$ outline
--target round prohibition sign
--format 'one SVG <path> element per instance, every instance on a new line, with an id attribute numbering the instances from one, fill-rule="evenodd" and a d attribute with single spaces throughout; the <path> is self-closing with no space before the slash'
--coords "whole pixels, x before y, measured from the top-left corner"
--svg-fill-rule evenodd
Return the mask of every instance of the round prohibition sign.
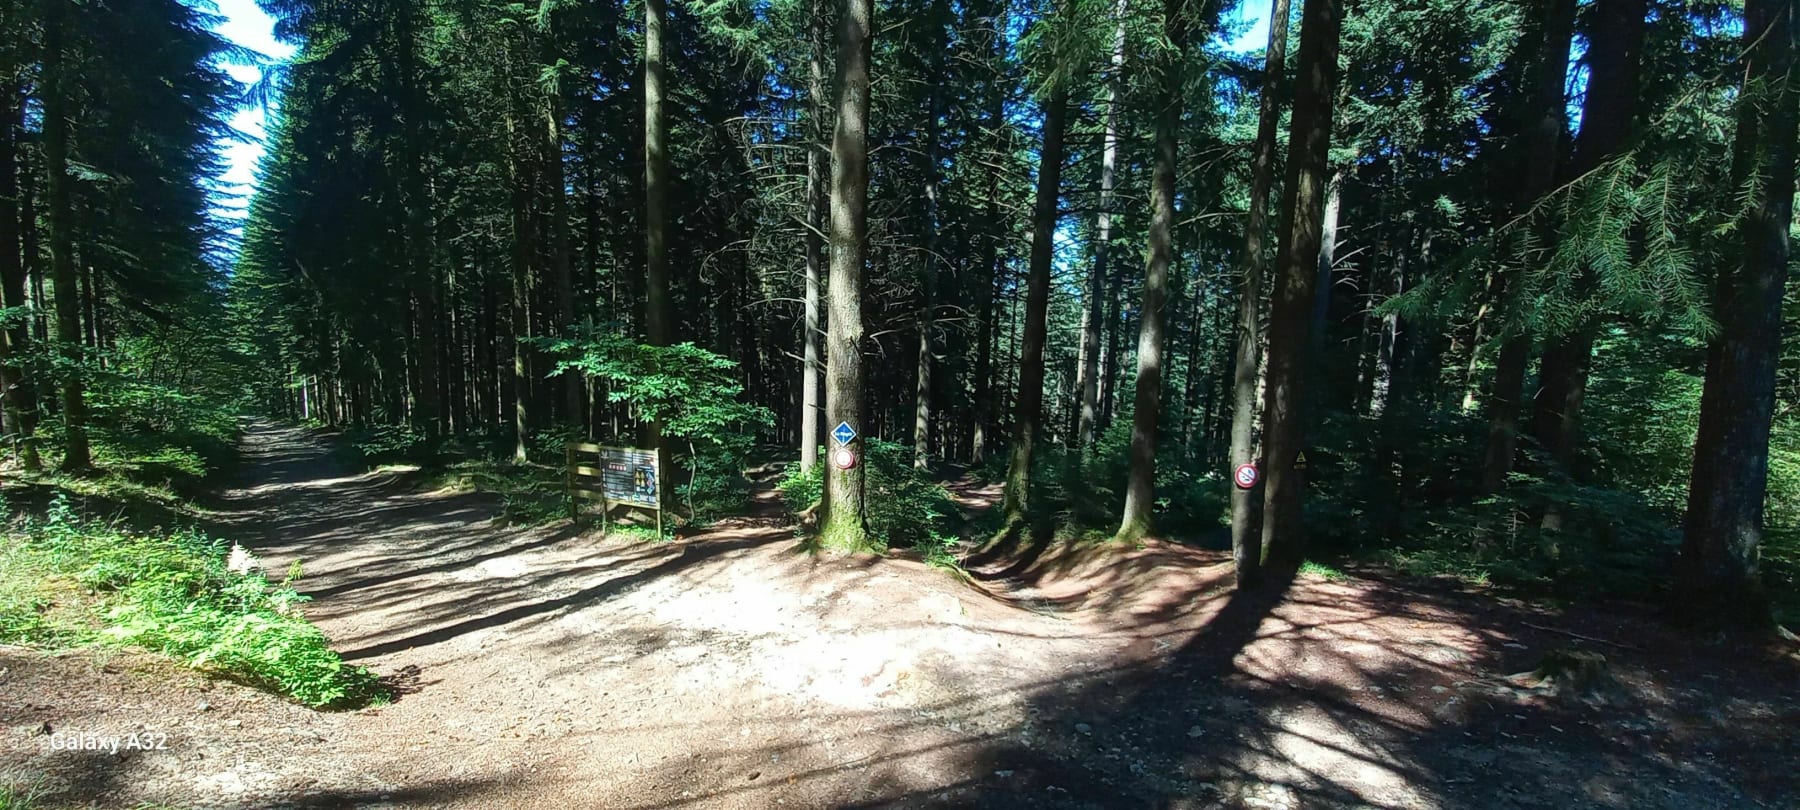
<path id="1" fill-rule="evenodd" d="M 1233 474 L 1233 481 L 1239 489 L 1252 489 L 1259 480 L 1259 471 L 1254 463 L 1245 463 L 1236 467 Z"/>

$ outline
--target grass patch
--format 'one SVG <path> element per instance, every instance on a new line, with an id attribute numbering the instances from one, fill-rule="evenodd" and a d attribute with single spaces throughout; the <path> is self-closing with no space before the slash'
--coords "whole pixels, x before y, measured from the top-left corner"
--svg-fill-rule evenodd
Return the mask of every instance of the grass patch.
<path id="1" fill-rule="evenodd" d="M 0 810 L 40 810 L 41 802 L 50 794 L 38 783 L 29 784 L 0 782 Z"/>
<path id="2" fill-rule="evenodd" d="M 1315 576 L 1331 582 L 1342 582 L 1350 580 L 1350 576 L 1342 571 L 1311 560 L 1304 561 L 1299 569 L 1299 574 Z"/>
<path id="3" fill-rule="evenodd" d="M 200 670 L 265 688 L 316 708 L 342 708 L 364 705 L 383 696 L 377 678 L 365 668 L 345 665 L 319 629 L 303 618 L 297 607 L 307 599 L 293 588 L 298 569 L 272 583 L 246 555 L 229 553 L 224 543 L 192 530 L 141 532 L 79 516 L 66 494 L 57 493 L 41 517 L 24 517 L 0 532 L 0 643 L 53 647 L 93 645 L 136 646 L 170 656 Z"/>

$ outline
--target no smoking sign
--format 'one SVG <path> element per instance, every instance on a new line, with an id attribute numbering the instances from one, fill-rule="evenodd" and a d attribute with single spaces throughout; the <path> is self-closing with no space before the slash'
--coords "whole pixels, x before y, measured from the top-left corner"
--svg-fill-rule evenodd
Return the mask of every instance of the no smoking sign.
<path id="1" fill-rule="evenodd" d="M 1254 463 L 1245 463 L 1236 467 L 1233 474 L 1234 482 L 1239 489 L 1252 489 L 1259 480 L 1259 471 Z"/>

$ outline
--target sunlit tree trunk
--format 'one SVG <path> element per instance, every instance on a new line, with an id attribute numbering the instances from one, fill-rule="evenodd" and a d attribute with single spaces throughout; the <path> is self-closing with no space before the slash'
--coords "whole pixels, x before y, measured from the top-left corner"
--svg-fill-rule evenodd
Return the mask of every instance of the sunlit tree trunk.
<path id="1" fill-rule="evenodd" d="M 1122 0 L 1115 7 L 1116 26 L 1111 57 L 1111 70 L 1106 87 L 1106 108 L 1103 132 L 1102 160 L 1093 265 L 1088 281 L 1082 326 L 1077 386 L 1079 400 L 1072 441 L 1079 452 L 1093 444 L 1098 408 L 1101 340 L 1111 244 L 1113 195 L 1118 154 L 1118 113 L 1124 70 L 1125 23 L 1126 5 Z"/>
<path id="2" fill-rule="evenodd" d="M 1164 0 L 1164 32 L 1170 46 L 1159 55 L 1157 68 L 1160 80 L 1150 201 L 1149 250 L 1143 287 L 1127 486 L 1123 516 L 1114 540 L 1135 543 L 1150 531 L 1153 511 L 1157 437 L 1166 336 L 1169 271 L 1176 258 L 1173 237 L 1177 159 L 1182 111 L 1183 76 L 1187 23 L 1184 0 Z"/>
<path id="3" fill-rule="evenodd" d="M 1241 263 L 1232 387 L 1233 398 L 1228 465 L 1233 468 L 1256 461 L 1256 435 L 1260 413 L 1257 397 L 1262 360 L 1262 291 L 1268 263 L 1265 240 L 1268 200 L 1274 179 L 1280 115 L 1279 90 L 1285 67 L 1285 54 L 1290 11 L 1289 0 L 1274 0 L 1259 101 L 1258 133 L 1251 165 L 1251 188 L 1245 228 L 1245 247 Z M 1230 490 L 1231 528 L 1233 556 L 1240 584 L 1254 584 L 1258 577 L 1261 540 L 1260 486 L 1246 489 L 1232 485 Z"/>
<path id="4" fill-rule="evenodd" d="M 646 278 L 645 320 L 648 343 L 658 346 L 672 345 L 673 337 L 668 251 L 669 225 L 667 202 L 667 188 L 669 172 L 664 82 L 666 78 L 665 49 L 666 0 L 645 0 L 644 60 L 645 172 L 645 244 Z M 656 449 L 661 469 L 670 470 L 668 449 L 664 443 L 661 423 L 651 422 L 644 426 L 646 446 Z"/>
<path id="5" fill-rule="evenodd" d="M 1305 557 L 1305 540 L 1301 523 L 1304 475 L 1294 464 L 1303 447 L 1303 388 L 1327 190 L 1327 161 L 1333 118 L 1342 9 L 1340 0 L 1306 0 L 1303 13 L 1296 92 L 1293 108 L 1274 290 L 1271 304 L 1267 378 L 1263 413 L 1265 490 L 1263 538 L 1263 565 L 1285 571 L 1297 568 Z"/>
<path id="6" fill-rule="evenodd" d="M 826 386 L 827 423 L 834 426 L 842 421 L 861 431 L 870 429 L 865 422 L 862 294 L 867 254 L 867 199 L 869 176 L 867 141 L 873 25 L 873 0 L 845 0 L 839 30 L 837 112 L 832 147 L 831 241 Z M 863 500 L 864 462 L 847 469 L 832 465 L 827 470 L 822 542 L 830 548 L 857 549 L 868 546 Z M 853 443 L 860 453 L 862 441 Z"/>
<path id="7" fill-rule="evenodd" d="M 826 226 L 827 155 L 824 150 L 828 106 L 825 91 L 825 69 L 828 17 L 826 0 L 812 0 L 809 25 L 808 96 L 809 108 L 806 153 L 807 166 L 804 305 L 801 410 L 800 462 L 802 470 L 809 470 L 817 463 L 821 430 L 819 393 L 821 364 L 820 339 L 821 334 L 820 281 L 826 260 L 823 233 Z"/>
<path id="8" fill-rule="evenodd" d="M 1032 220 L 1033 239 L 1029 258 L 1024 319 L 1018 363 L 1019 371 L 1015 422 L 1003 500 L 1003 516 L 1009 529 L 1016 529 L 1025 521 L 1029 505 L 1033 457 L 1043 418 L 1044 353 L 1047 331 L 1048 299 L 1056 222 L 1058 218 L 1064 134 L 1068 98 L 1065 79 L 1056 78 L 1044 102 L 1043 136 Z"/>

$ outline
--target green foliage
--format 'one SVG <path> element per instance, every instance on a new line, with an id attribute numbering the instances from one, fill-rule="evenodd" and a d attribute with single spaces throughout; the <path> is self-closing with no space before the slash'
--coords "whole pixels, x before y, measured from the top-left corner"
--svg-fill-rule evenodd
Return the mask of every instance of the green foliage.
<path id="1" fill-rule="evenodd" d="M 519 464 L 476 458 L 450 464 L 434 475 L 437 485 L 471 489 L 498 494 L 502 498 L 504 516 L 508 522 L 529 526 L 540 525 L 569 516 L 569 505 L 564 472 L 561 468 L 538 464 Z"/>
<path id="2" fill-rule="evenodd" d="M 1080 456 L 1061 446 L 1051 446 L 1038 455 L 1039 472 L 1033 475 L 1035 508 L 1058 516 L 1058 520 L 1074 531 L 1117 529 L 1128 477 L 1132 421 L 1127 410 L 1096 437 L 1095 444 Z M 1217 528 L 1228 518 L 1224 480 L 1181 447 L 1177 438 L 1165 432 L 1158 449 L 1152 533 L 1161 537 L 1190 538 Z"/>
<path id="3" fill-rule="evenodd" d="M 1350 576 L 1339 570 L 1318 562 L 1308 560 L 1303 562 L 1299 570 L 1300 574 L 1318 577 L 1331 582 L 1341 582 L 1350 580 Z"/>
<path id="4" fill-rule="evenodd" d="M 741 401 L 743 387 L 736 377 L 736 364 L 727 358 L 687 343 L 665 347 L 639 343 L 611 331 L 589 328 L 576 338 L 534 338 L 535 344 L 557 359 L 552 375 L 576 371 L 601 386 L 605 401 L 629 404 L 638 420 L 661 423 L 663 435 L 718 446 L 731 446 L 744 443 L 746 431 L 769 425 L 774 419 L 768 409 Z"/>
<path id="5" fill-rule="evenodd" d="M 344 436 L 346 446 L 354 452 L 359 463 L 371 467 L 388 464 L 423 462 L 435 458 L 440 449 L 439 445 L 431 441 L 421 429 L 403 425 L 376 425 L 346 430 Z"/>
<path id="6" fill-rule="evenodd" d="M 27 518 L 5 534 L 0 550 L 0 643 L 98 643 L 138 646 L 178 658 L 193 667 L 264 686 L 315 708 L 357 705 L 379 697 L 379 684 L 367 669 L 345 665 L 321 633 L 297 609 L 305 599 L 293 588 L 293 577 L 272 584 L 259 570 L 229 567 L 225 544 L 191 530 L 143 533 L 78 517 L 66 496 L 57 495 L 42 518 Z M 50 615 L 53 603 L 62 613 Z"/>
<path id="7" fill-rule="evenodd" d="M 237 432 L 235 407 L 204 392 L 187 391 L 125 375 L 108 374 L 91 377 L 88 388 L 96 460 L 101 466 L 124 470 L 141 479 L 178 480 L 191 487 L 219 470 L 232 458 Z"/>
<path id="8" fill-rule="evenodd" d="M 49 792 L 41 783 L 24 784 L 7 781 L 0 781 L 0 810 L 37 810 Z"/>
<path id="9" fill-rule="evenodd" d="M 599 387 L 606 402 L 627 404 L 638 420 L 660 423 L 663 435 L 673 451 L 685 445 L 686 454 L 673 454 L 673 461 L 687 472 L 686 480 L 676 485 L 674 495 L 693 519 L 704 520 L 740 505 L 745 490 L 741 472 L 757 431 L 773 425 L 773 415 L 767 408 L 745 402 L 735 362 L 689 343 L 665 347 L 639 343 L 607 330 L 586 327 L 578 337 L 537 339 L 533 342 L 558 360 L 552 374 L 579 373 Z"/>
<path id="10" fill-rule="evenodd" d="M 862 449 L 865 474 L 865 522 L 869 536 L 878 551 L 893 547 L 915 548 L 930 561 L 942 562 L 954 559 L 948 550 L 957 542 L 953 522 L 958 512 L 948 492 L 912 466 L 911 448 L 878 439 L 864 439 Z M 791 464 L 777 488 L 791 513 L 798 515 L 817 506 L 822 496 L 824 473 L 827 464 L 822 450 L 820 462 L 804 473 L 798 463 Z"/>

